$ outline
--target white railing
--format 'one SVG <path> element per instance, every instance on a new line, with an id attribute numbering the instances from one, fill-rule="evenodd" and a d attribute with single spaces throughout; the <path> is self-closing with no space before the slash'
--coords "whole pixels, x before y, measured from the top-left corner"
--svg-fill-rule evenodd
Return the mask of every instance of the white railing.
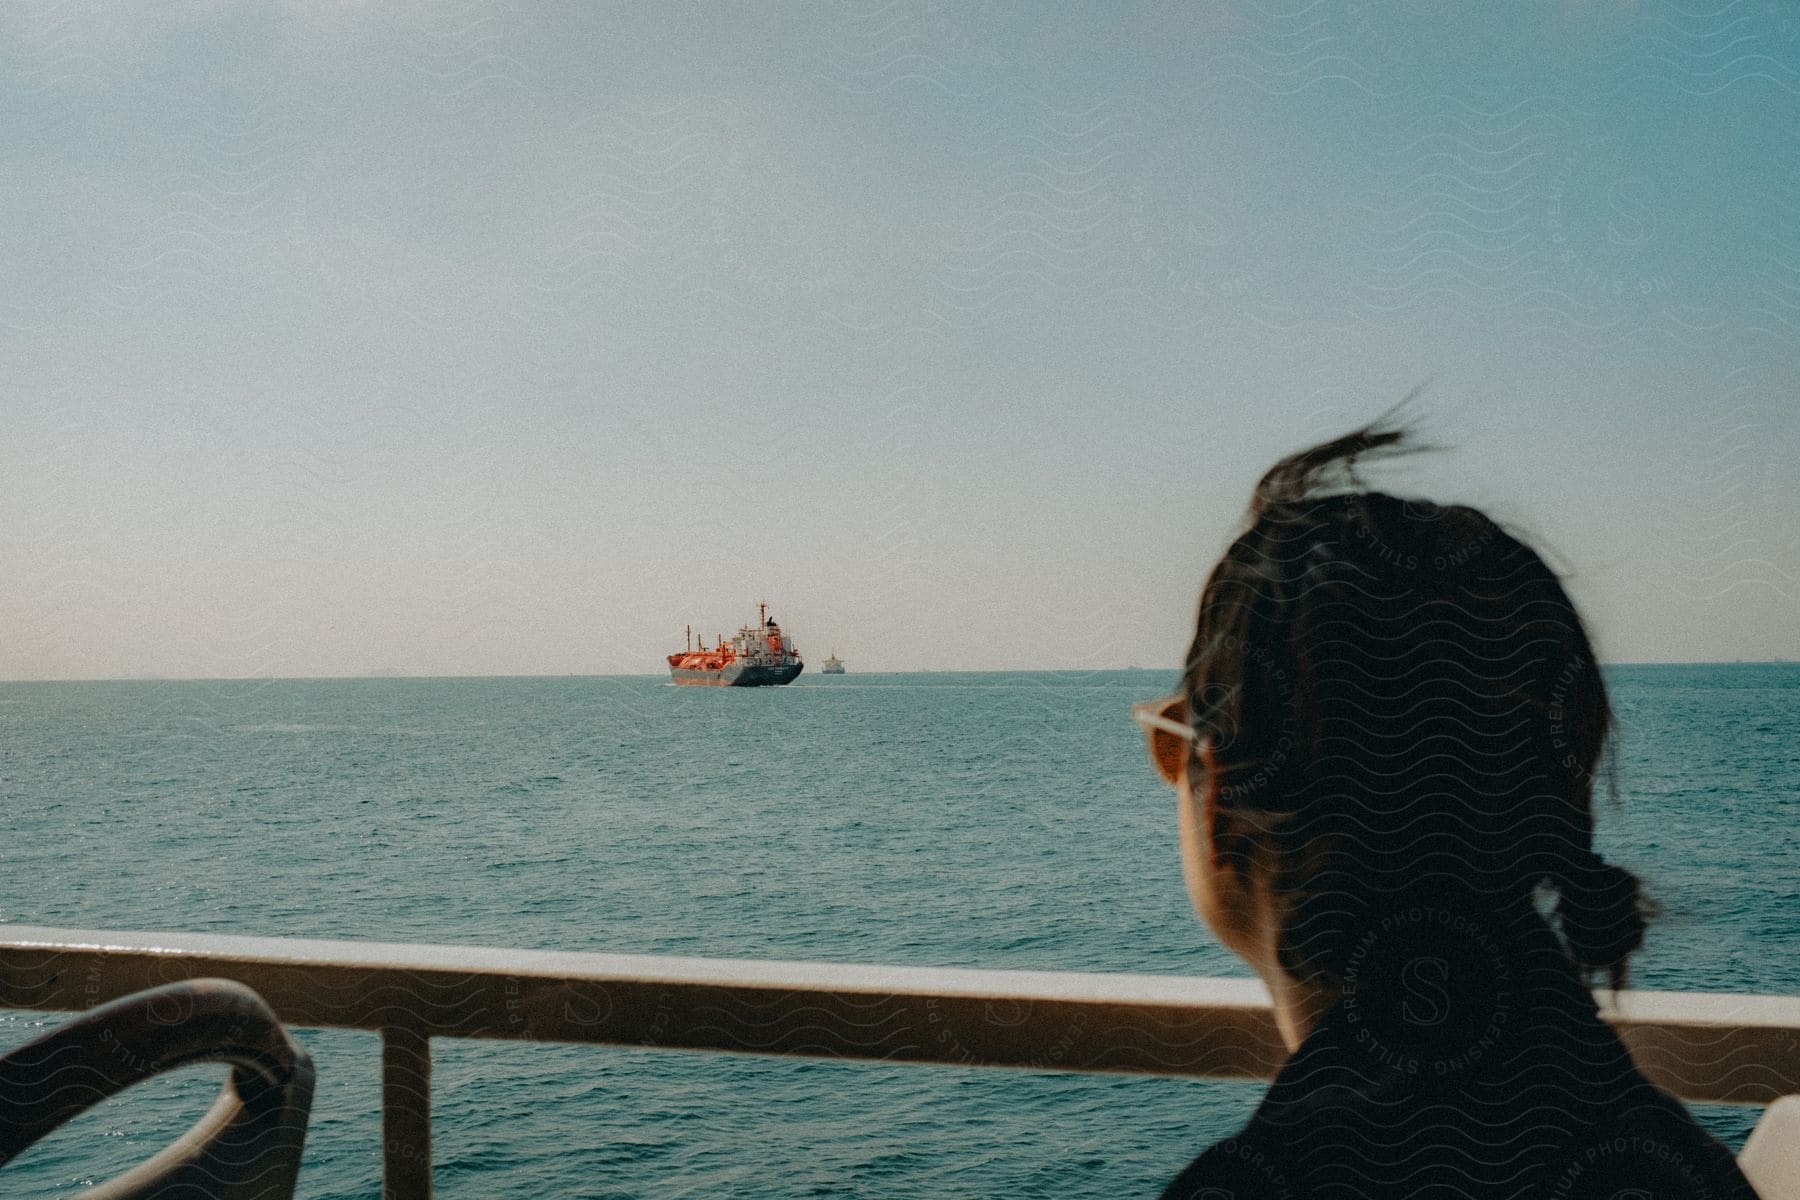
<path id="1" fill-rule="evenodd" d="M 1262 986 L 1250 980 L 1139 975 L 918 968 L 640 956 L 190 934 L 120 933 L 0 925 L 0 1009 L 75 1011 L 174 980 L 209 976 L 237 980 L 258 991 L 288 1025 L 376 1030 L 382 1034 L 384 1194 L 402 1200 L 430 1196 L 430 1053 L 432 1037 L 494 1038 L 893 1062 L 1230 1078 L 1269 1078 L 1285 1057 Z M 1689 1101 L 1759 1104 L 1800 1091 L 1800 998 L 1632 991 L 1599 994 L 1603 1010 L 1651 1080 Z"/>

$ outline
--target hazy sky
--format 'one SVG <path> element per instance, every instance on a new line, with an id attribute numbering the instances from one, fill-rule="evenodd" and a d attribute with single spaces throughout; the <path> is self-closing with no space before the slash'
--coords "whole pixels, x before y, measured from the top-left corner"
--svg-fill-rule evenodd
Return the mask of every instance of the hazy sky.
<path id="1" fill-rule="evenodd" d="M 805 6 L 53 0 L 0 7 L 0 678 L 652 672 L 692 624 L 730 631 L 764 598 L 814 663 L 834 648 L 855 669 L 1176 666 L 1202 574 L 1237 528 L 1249 486 L 1275 456 L 1370 417 L 1424 379 L 1426 430 L 1457 449 L 1387 478 L 1392 488 L 1481 503 L 1552 551 L 1614 661 L 1800 657 L 1800 9 L 1790 0 L 1451 5 L 1338 1 L 976 6 L 910 0 Z"/>

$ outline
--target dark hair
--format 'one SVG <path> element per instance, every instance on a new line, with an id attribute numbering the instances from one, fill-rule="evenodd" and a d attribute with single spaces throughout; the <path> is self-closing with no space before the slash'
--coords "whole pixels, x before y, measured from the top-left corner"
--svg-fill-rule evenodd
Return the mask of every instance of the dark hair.
<path id="1" fill-rule="evenodd" d="M 1352 940 L 1390 905 L 1426 898 L 1449 909 L 1481 914 L 1530 912 L 1552 890 L 1556 925 L 1573 960 L 1584 970 L 1606 970 L 1618 987 L 1651 913 L 1632 874 L 1599 859 L 1593 848 L 1592 787 L 1608 756 L 1612 711 L 1585 629 L 1557 576 L 1536 553 L 1477 510 L 1362 490 L 1356 463 L 1413 452 L 1409 433 L 1383 420 L 1278 461 L 1255 487 L 1248 529 L 1232 543 L 1205 583 L 1183 680 L 1194 724 L 1212 743 L 1220 806 L 1248 819 L 1277 851 L 1277 888 L 1294 902 L 1278 943 L 1283 966 L 1298 975 L 1341 973 Z"/>

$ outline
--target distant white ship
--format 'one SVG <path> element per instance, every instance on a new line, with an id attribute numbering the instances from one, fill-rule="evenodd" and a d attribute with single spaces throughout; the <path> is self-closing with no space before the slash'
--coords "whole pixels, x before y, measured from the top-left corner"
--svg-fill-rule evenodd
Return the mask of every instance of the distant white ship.
<path id="1" fill-rule="evenodd" d="M 820 669 L 820 674 L 835 675 L 845 674 L 844 666 L 834 653 L 824 661 Z"/>

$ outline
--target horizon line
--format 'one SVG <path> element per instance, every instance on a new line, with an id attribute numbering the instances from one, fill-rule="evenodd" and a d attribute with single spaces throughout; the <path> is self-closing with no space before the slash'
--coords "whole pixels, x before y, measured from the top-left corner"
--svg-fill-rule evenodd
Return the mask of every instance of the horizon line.
<path id="1" fill-rule="evenodd" d="M 196 682 L 232 683 L 263 682 L 445 680 L 470 679 L 638 679 L 666 678 L 666 672 L 545 672 L 416 674 L 384 671 L 375 673 L 224 676 L 139 674 L 42 678 L 0 678 L 0 684 L 67 683 L 141 683 Z M 918 668 L 852 672 L 843 678 L 892 675 L 964 674 L 1016 675 L 1020 674 L 1179 673 L 1180 667 L 1150 667 L 1130 665 L 1099 667 L 945 668 Z M 1793 658 L 1777 657 L 1769 659 L 1601 661 L 1601 668 L 1630 667 L 1731 666 L 1800 666 Z"/>

